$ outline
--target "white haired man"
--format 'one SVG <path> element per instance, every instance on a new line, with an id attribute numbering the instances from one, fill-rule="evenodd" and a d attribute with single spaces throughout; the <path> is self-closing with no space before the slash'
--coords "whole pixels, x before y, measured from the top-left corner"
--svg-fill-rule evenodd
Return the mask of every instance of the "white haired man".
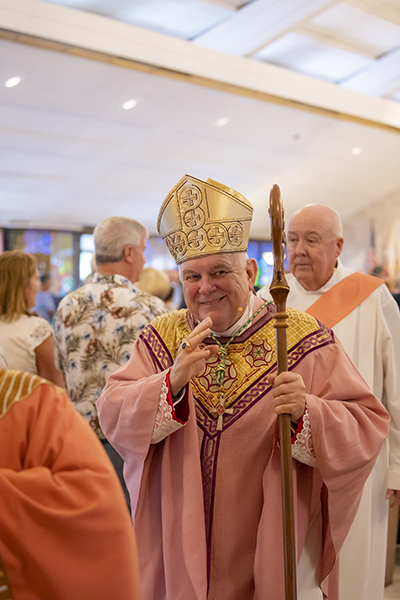
<path id="1" fill-rule="evenodd" d="M 376 600 L 383 597 L 384 583 L 389 499 L 393 506 L 400 506 L 400 316 L 398 308 L 387 287 L 381 279 L 346 269 L 339 259 L 344 243 L 340 216 L 331 207 L 316 204 L 305 206 L 295 213 L 289 222 L 287 237 L 287 251 L 290 273 L 287 277 L 290 288 L 287 305 L 307 312 L 331 328 L 342 342 L 347 353 L 377 398 L 381 400 L 391 416 L 391 427 L 388 442 L 383 447 L 365 487 L 358 513 L 340 554 L 339 588 L 341 600 Z M 268 290 L 265 286 L 259 293 L 263 297 L 268 298 Z M 354 557 L 358 566 L 354 570 Z"/>
<path id="2" fill-rule="evenodd" d="M 94 237 L 97 271 L 90 282 L 65 296 L 59 305 L 54 321 L 54 334 L 60 361 L 60 367 L 64 373 L 68 393 L 77 410 L 89 423 L 101 440 L 117 471 L 129 505 L 129 499 L 122 473 L 123 461 L 105 437 L 99 425 L 95 403 L 109 375 L 130 358 L 132 344 L 146 325 L 155 317 L 167 312 L 167 306 L 158 298 L 141 291 L 132 284 L 139 280 L 145 261 L 143 255 L 148 234 L 146 227 L 134 220 L 124 217 L 112 216 L 99 223 L 94 230 Z"/>
<path id="3" fill-rule="evenodd" d="M 168 195 L 161 208 L 157 228 L 178 264 L 187 308 L 159 317 L 142 332 L 135 344 L 130 361 L 111 375 L 97 403 L 100 424 L 126 462 L 126 479 L 131 496 L 143 588 L 143 600 L 178 598 L 189 600 L 284 600 L 284 580 L 279 445 L 276 437 L 277 413 L 290 413 L 294 428 L 292 445 L 298 554 L 302 552 L 312 529 L 316 562 L 308 570 L 309 582 L 301 581 L 302 600 L 322 599 L 321 585 L 329 599 L 338 600 L 336 591 L 325 586 L 327 576 L 334 568 L 336 555 L 354 516 L 363 485 L 388 431 L 388 415 L 366 385 L 328 329 L 309 316 L 294 310 L 289 311 L 288 345 L 290 370 L 277 376 L 273 303 L 263 301 L 252 293 L 258 266 L 246 253 L 253 208 L 244 196 L 217 182 L 184 176 Z"/>

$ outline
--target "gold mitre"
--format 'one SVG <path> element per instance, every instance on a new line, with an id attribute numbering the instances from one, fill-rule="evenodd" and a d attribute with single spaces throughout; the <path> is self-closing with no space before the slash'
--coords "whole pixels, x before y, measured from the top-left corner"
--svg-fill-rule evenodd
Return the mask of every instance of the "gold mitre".
<path id="1" fill-rule="evenodd" d="M 247 248 L 253 211 L 253 207 L 246 198 L 234 190 L 211 179 L 204 181 L 188 175 L 184 175 L 168 194 L 161 207 L 158 218 L 157 229 L 175 260 L 177 264 L 191 259 L 213 254 L 236 252 L 245 252 Z"/>

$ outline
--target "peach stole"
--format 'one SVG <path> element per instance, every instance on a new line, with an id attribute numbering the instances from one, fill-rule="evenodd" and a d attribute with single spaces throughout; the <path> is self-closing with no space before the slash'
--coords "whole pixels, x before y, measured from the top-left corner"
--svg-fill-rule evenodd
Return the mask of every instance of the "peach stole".
<path id="1" fill-rule="evenodd" d="M 374 291 L 382 285 L 382 280 L 378 278 L 358 272 L 355 272 L 340 281 L 327 291 L 305 311 L 330 328 L 334 327 L 338 323 L 354 310 L 358 306 Z"/>

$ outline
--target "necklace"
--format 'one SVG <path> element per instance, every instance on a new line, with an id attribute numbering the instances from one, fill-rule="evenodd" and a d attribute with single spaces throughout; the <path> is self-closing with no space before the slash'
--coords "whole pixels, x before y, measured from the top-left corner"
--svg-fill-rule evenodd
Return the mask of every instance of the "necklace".
<path id="1" fill-rule="evenodd" d="M 234 333 L 226 344 L 222 344 L 218 339 L 212 332 L 210 335 L 211 339 L 218 345 L 219 349 L 219 353 L 220 361 L 216 369 L 216 381 L 218 385 L 222 385 L 224 380 L 225 372 L 225 363 L 229 348 L 230 345 L 236 337 L 242 333 L 253 321 L 267 305 L 271 303 L 271 301 L 265 301 L 259 309 Z"/>

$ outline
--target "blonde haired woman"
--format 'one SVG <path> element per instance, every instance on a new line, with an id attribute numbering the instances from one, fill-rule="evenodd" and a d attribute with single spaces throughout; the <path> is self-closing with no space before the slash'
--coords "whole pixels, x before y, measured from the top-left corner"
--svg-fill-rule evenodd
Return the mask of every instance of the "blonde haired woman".
<path id="1" fill-rule="evenodd" d="M 0 256 L 0 334 L 1 346 L 6 358 L 8 368 L 34 373 L 60 386 L 65 387 L 62 372 L 56 368 L 54 357 L 54 346 L 52 330 L 49 324 L 46 320 L 31 313 L 31 309 L 35 306 L 36 296 L 39 289 L 39 275 L 35 259 L 32 255 L 18 250 L 3 252 Z"/>

